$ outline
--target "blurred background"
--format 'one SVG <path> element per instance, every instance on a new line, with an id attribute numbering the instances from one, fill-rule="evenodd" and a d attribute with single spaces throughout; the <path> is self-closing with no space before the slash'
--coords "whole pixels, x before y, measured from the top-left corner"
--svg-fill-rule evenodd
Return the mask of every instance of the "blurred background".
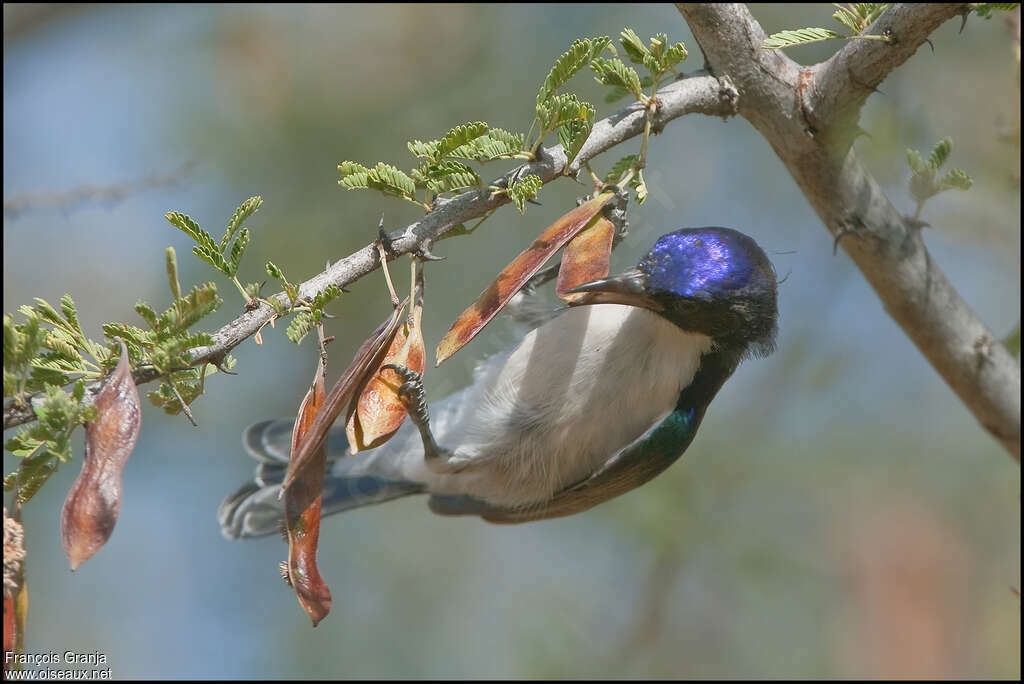
<path id="1" fill-rule="evenodd" d="M 239 543 L 221 538 L 215 516 L 218 503 L 252 474 L 238 436 L 253 420 L 293 414 L 315 365 L 313 337 L 296 348 L 277 327 L 235 349 L 238 376 L 215 375 L 193 407 L 199 428 L 146 404 L 141 436 L 124 476 L 124 502 L 116 531 L 104 549 L 72 575 L 59 544 L 58 509 L 81 463 L 64 465 L 24 511 L 31 601 L 26 643 L 31 652 L 102 651 L 117 678 L 965 677 L 1020 678 L 1020 468 L 979 425 L 895 325 L 844 253 L 840 253 L 770 148 L 745 121 L 690 116 L 674 122 L 651 143 L 647 204 L 629 207 L 631 235 L 615 253 L 613 270 L 633 264 L 658 235 L 683 226 L 726 225 L 748 232 L 768 251 L 780 276 L 781 334 L 775 355 L 744 363 L 718 396 L 686 456 L 652 483 L 581 515 L 512 527 L 434 516 L 414 497 L 324 520 L 318 562 L 335 598 L 332 612 L 315 631 L 277 572 L 286 547 L 277 537 Z M 208 324 L 211 330 L 238 315 L 242 303 L 230 283 L 190 254 L 191 241 L 162 218 L 168 210 L 187 212 L 216 237 L 242 199 L 263 195 L 240 280 L 263 281 L 268 257 L 299 281 L 373 240 L 381 213 L 390 231 L 419 215 L 413 205 L 336 185 L 341 160 L 412 166 L 405 140 L 439 137 L 455 124 L 476 120 L 522 132 L 530 126 L 536 92 L 556 57 L 577 37 L 664 31 L 690 48 L 686 72 L 703 66 L 699 51 L 679 13 L 668 5 L 26 6 L 4 4 L 4 309 L 72 292 L 87 332 L 99 339 L 102 320 L 140 323 L 132 308 L 139 298 L 162 310 L 169 302 L 162 250 L 176 246 L 184 286 L 216 279 L 225 303 Z M 973 175 L 975 188 L 941 194 L 925 207 L 926 239 L 934 259 L 997 336 L 1008 334 L 1020 320 L 1019 75 L 1010 28 L 998 13 L 992 20 L 950 21 L 868 101 L 856 148 L 899 209 L 913 212 L 904 149 L 927 151 L 944 135 L 956 141 L 951 163 Z M 425 332 L 430 350 L 460 311 L 536 233 L 569 208 L 585 188 L 565 179 L 546 187 L 524 217 L 506 206 L 473 235 L 440 242 L 435 250 L 449 259 L 428 269 Z M 383 279 L 375 272 L 331 306 L 334 355 L 345 360 L 389 309 Z M 504 348 L 513 327 L 500 320 L 426 380 L 435 399 L 467 384 L 475 360 Z M 829 5 L 751 8 L 768 33 L 807 25 L 838 28 Z M 584 72 L 569 85 L 609 115 L 600 87 Z M 828 57 L 838 42 L 789 51 L 807 65 Z M 598 159 L 598 172 L 639 147 L 637 139 Z M 481 172 L 487 181 L 510 168 L 494 163 Z M 398 287 L 407 288 L 407 268 L 397 268 Z"/>

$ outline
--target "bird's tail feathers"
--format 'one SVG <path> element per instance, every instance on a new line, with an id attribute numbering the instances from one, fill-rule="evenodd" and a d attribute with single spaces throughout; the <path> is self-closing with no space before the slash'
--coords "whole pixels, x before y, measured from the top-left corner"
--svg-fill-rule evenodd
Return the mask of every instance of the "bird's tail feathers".
<path id="1" fill-rule="evenodd" d="M 233 539 L 259 537 L 280 533 L 283 529 L 284 503 L 279 496 L 287 465 L 293 419 L 277 419 L 254 424 L 243 433 L 243 445 L 258 463 L 254 479 L 224 499 L 218 510 L 218 518 L 223 536 Z M 387 463 L 372 451 L 354 456 L 347 455 L 339 462 L 338 457 L 347 453 L 344 430 L 332 429 L 328 437 L 328 461 L 323 493 L 322 512 L 324 516 L 425 491 L 425 485 L 396 478 L 375 465 Z"/>

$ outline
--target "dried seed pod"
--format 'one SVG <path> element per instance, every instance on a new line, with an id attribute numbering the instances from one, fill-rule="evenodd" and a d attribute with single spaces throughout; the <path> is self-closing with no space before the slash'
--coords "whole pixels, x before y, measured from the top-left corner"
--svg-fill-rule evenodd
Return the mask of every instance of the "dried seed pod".
<path id="1" fill-rule="evenodd" d="M 556 220 L 526 249 L 501 271 L 493 283 L 458 317 L 437 347 L 435 365 L 439 365 L 475 337 L 486 325 L 542 266 L 551 256 L 591 222 L 616 194 L 609 190 L 599 194 Z"/>
<path id="2" fill-rule="evenodd" d="M 312 461 L 314 452 L 323 445 L 328 431 L 343 409 L 347 406 L 372 370 L 378 368 L 402 321 L 402 312 L 409 299 L 407 299 L 394 309 L 390 317 L 377 328 L 358 350 L 352 362 L 333 387 L 309 428 L 294 447 L 282 487 L 286 492 L 301 471 Z"/>
<path id="3" fill-rule="evenodd" d="M 407 412 L 396 393 L 404 380 L 391 369 L 381 370 L 381 366 L 388 363 L 403 365 L 422 374 L 425 367 L 425 351 L 422 332 L 422 305 L 417 303 L 408 322 L 399 328 L 387 352 L 366 383 L 356 400 L 350 406 L 346 426 L 346 432 L 352 453 L 378 446 L 385 442 L 395 433 L 407 416 Z"/>
<path id="4" fill-rule="evenodd" d="M 584 297 L 586 293 L 569 294 L 568 291 L 580 285 L 609 275 L 611 254 L 615 230 L 614 223 L 601 215 L 588 227 L 575 236 L 564 249 L 556 283 L 556 293 L 559 298 L 570 303 Z"/>
<path id="5" fill-rule="evenodd" d="M 319 572 L 316 562 L 321 515 L 322 495 L 326 464 L 326 444 L 322 443 L 312 454 L 308 465 L 298 474 L 285 494 L 285 529 L 289 545 L 288 560 L 281 573 L 295 590 L 299 602 L 315 626 L 330 612 L 332 598 L 329 588 Z M 293 429 L 291 445 L 293 454 L 325 402 L 323 358 L 320 359 L 313 385 L 307 392 L 300 406 Z"/>
<path id="6" fill-rule="evenodd" d="M 24 583 L 23 564 L 26 555 L 23 543 L 24 535 L 21 523 L 13 518 L 8 517 L 6 507 L 3 511 L 3 649 L 5 654 L 22 649 L 27 606 L 28 593 Z M 2 671 L 7 672 L 12 665 L 4 658 Z"/>
<path id="7" fill-rule="evenodd" d="M 86 441 L 82 470 L 68 493 L 61 512 L 61 532 L 63 547 L 73 570 L 98 551 L 112 534 L 121 506 L 123 469 L 136 443 L 141 423 L 140 399 L 131 372 L 127 348 L 122 340 L 120 360 L 96 397 L 94 404 L 97 411 L 97 419 L 85 425 Z"/>

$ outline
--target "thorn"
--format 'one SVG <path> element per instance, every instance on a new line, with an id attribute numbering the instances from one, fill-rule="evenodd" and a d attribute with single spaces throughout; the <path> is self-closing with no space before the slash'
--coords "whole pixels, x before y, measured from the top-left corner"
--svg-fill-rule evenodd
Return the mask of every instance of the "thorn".
<path id="1" fill-rule="evenodd" d="M 227 375 L 237 375 L 237 373 L 229 370 L 223 366 L 223 361 L 219 361 L 214 364 L 218 371 Z"/>
<path id="2" fill-rule="evenodd" d="M 846 226 L 842 226 L 836 234 L 833 245 L 833 256 L 836 257 L 838 248 L 841 239 L 850 234 L 855 234 L 856 232 L 854 229 Z"/>
<path id="3" fill-rule="evenodd" d="M 439 261 L 444 260 L 448 257 L 443 256 L 439 256 L 432 253 L 427 247 L 424 247 L 415 253 L 418 258 L 423 261 Z"/>
<path id="4" fill-rule="evenodd" d="M 935 52 L 935 49 L 933 44 L 930 39 L 926 38 L 925 37 L 924 41 L 929 44 L 930 47 L 933 53 Z"/>
<path id="5" fill-rule="evenodd" d="M 930 228 L 931 226 L 928 222 L 916 217 L 904 216 L 904 220 L 910 229 L 915 229 L 919 230 L 923 228 Z"/>
<path id="6" fill-rule="evenodd" d="M 962 34 L 967 22 L 970 12 L 968 11 L 964 11 L 961 16 L 962 16 L 962 22 L 959 31 L 960 34 Z"/>
<path id="7" fill-rule="evenodd" d="M 383 227 L 383 218 L 378 228 L 378 242 L 388 254 L 392 253 L 392 241 Z"/>
<path id="8" fill-rule="evenodd" d="M 536 199 L 527 199 L 526 202 L 537 206 L 543 206 L 541 202 L 534 200 Z"/>

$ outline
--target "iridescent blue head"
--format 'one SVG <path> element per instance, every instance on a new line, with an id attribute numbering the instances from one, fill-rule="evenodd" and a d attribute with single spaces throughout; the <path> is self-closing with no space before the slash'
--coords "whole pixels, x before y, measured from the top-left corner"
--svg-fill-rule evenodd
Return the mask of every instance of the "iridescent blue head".
<path id="1" fill-rule="evenodd" d="M 761 248 L 748 235 L 724 227 L 682 228 L 662 236 L 635 268 L 620 275 L 588 283 L 575 290 L 592 293 L 579 304 L 618 303 L 644 307 L 657 312 L 684 330 L 706 334 L 713 338 L 717 345 L 767 355 L 773 348 L 777 325 L 776 276 L 771 263 Z"/>

